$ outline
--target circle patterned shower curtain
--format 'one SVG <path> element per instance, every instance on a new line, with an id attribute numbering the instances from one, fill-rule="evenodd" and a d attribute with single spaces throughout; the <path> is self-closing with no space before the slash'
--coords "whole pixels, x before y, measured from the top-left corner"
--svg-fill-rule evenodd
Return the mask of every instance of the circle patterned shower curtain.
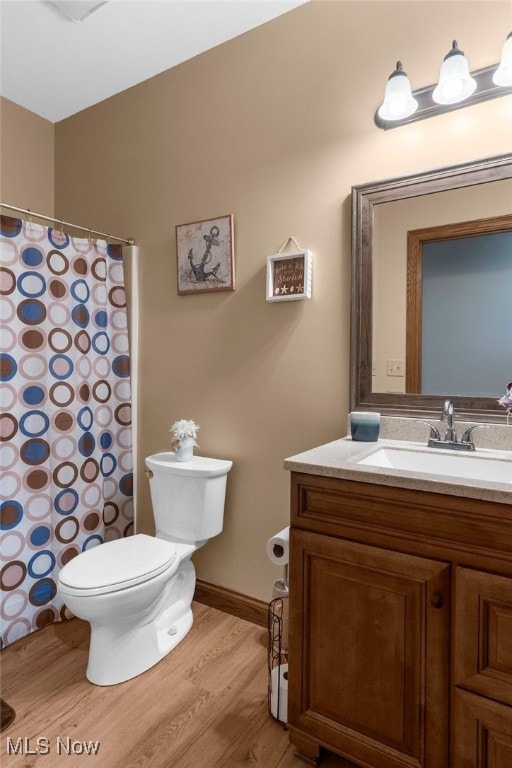
<path id="1" fill-rule="evenodd" d="M 133 493 L 129 347 L 122 249 L 100 240 L 74 238 L 58 230 L 2 215 L 0 231 L 0 470 L 0 557 L 2 644 L 6 645 L 54 621 L 64 618 L 66 612 L 56 588 L 59 569 L 77 554 L 103 542 L 133 533 Z"/>

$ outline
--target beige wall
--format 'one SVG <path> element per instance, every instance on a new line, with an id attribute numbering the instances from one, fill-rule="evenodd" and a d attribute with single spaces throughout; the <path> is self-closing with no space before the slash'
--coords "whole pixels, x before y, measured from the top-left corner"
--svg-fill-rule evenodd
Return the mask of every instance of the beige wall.
<path id="1" fill-rule="evenodd" d="M 170 424 L 177 418 L 193 418 L 200 424 L 200 453 L 234 460 L 229 478 L 224 532 L 194 557 L 199 577 L 262 599 L 270 598 L 272 582 L 282 573 L 266 559 L 265 540 L 288 522 L 289 477 L 282 467 L 284 457 L 346 434 L 349 378 L 350 197 L 351 185 L 506 151 L 511 149 L 512 99 L 508 97 L 384 133 L 372 123 L 387 77 L 400 56 L 416 88 L 436 81 L 440 61 L 456 35 L 475 69 L 496 62 L 510 24 L 509 2 L 313 2 L 56 125 L 56 210 L 63 216 L 117 234 L 135 237 L 141 249 L 140 297 L 141 325 L 139 444 L 141 457 L 168 448 Z M 174 225 L 228 213 L 234 214 L 237 291 L 195 296 L 177 296 Z M 265 300 L 265 258 L 276 251 L 290 235 L 315 253 L 312 301 L 267 304 Z M 139 530 L 153 532 L 148 486 L 143 475 L 139 497 Z"/>
<path id="2" fill-rule="evenodd" d="M 52 123 L 0 96 L 0 192 L 2 201 L 23 208 L 28 208 L 39 213 L 53 215 L 54 207 L 54 138 L 55 128 Z"/>

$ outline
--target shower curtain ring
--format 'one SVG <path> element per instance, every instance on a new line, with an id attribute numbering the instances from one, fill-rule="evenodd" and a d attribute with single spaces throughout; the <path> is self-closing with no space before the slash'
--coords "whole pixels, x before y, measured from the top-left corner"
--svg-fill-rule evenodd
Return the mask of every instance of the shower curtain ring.
<path id="1" fill-rule="evenodd" d="M 63 219 L 60 219 L 60 229 L 59 231 L 62 235 L 63 231 Z"/>

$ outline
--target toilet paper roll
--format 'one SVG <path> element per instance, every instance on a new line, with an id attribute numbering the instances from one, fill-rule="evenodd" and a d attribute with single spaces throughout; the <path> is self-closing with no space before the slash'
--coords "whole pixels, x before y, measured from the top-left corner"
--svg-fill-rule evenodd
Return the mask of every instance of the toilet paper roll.
<path id="1" fill-rule="evenodd" d="M 288 678 L 288 664 L 283 664 L 273 668 L 271 674 L 271 715 L 283 723 L 287 723 Z"/>
<path id="2" fill-rule="evenodd" d="M 267 543 L 267 554 L 272 563 L 279 565 L 284 565 L 288 564 L 289 558 L 289 527 L 287 527 L 270 538 Z"/>

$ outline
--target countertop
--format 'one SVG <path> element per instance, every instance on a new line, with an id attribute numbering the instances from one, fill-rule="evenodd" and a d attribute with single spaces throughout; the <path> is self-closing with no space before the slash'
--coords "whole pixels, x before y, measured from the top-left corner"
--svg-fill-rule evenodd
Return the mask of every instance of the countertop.
<path id="1" fill-rule="evenodd" d="M 359 442 L 347 437 L 320 446 L 288 458 L 284 462 L 284 468 L 291 471 L 376 484 L 479 499 L 512 505 L 512 484 L 485 480 L 460 478 L 409 470 L 360 465 L 356 463 L 381 447 L 406 448 L 416 450 L 427 450 L 424 443 L 416 443 L 400 440 L 380 439 L 376 442 Z M 512 452 L 483 449 L 477 449 L 473 455 L 512 463 Z M 454 451 L 442 449 L 443 453 L 461 455 Z M 437 452 L 441 449 L 429 449 Z"/>

